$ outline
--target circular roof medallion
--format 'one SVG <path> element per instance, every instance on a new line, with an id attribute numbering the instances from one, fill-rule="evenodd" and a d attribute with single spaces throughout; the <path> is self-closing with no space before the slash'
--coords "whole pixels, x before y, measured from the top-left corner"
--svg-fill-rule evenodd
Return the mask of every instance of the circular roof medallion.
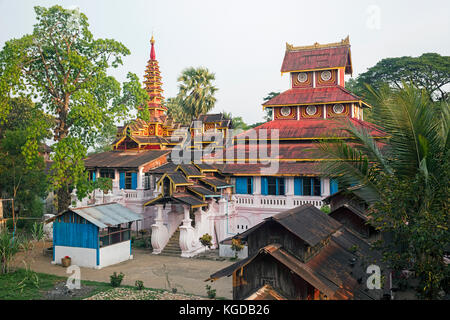
<path id="1" fill-rule="evenodd" d="M 298 74 L 298 78 L 297 76 L 299 82 L 302 83 L 306 82 L 308 78 L 308 77 L 307 73 L 303 72 L 302 72 Z"/>
<path id="2" fill-rule="evenodd" d="M 287 106 L 285 106 L 280 109 L 280 114 L 285 117 L 289 116 L 291 113 L 291 108 Z"/>
<path id="3" fill-rule="evenodd" d="M 315 106 L 309 106 L 307 107 L 306 108 L 306 113 L 311 116 L 317 113 L 317 107 Z"/>
<path id="4" fill-rule="evenodd" d="M 324 81 L 328 81 L 330 80 L 332 76 L 331 71 L 327 70 L 326 71 L 322 71 L 320 75 L 321 79 Z"/>
<path id="5" fill-rule="evenodd" d="M 335 104 L 333 107 L 333 112 L 337 114 L 340 114 L 344 112 L 344 105 L 342 104 Z"/>

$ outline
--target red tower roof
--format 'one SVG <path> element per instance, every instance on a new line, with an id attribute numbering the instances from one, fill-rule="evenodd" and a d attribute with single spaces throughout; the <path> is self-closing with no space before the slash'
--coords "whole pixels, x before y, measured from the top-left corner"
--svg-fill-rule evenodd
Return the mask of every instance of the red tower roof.
<path id="1" fill-rule="evenodd" d="M 333 68 L 345 68 L 346 73 L 352 73 L 352 66 L 351 61 L 349 37 L 348 37 L 340 42 L 322 45 L 317 43 L 311 46 L 295 47 L 286 43 L 286 50 L 285 55 L 281 69 L 282 73 L 287 72 L 304 71 L 309 70 Z"/>
<path id="2" fill-rule="evenodd" d="M 342 102 L 360 102 L 364 105 L 370 107 L 369 105 L 363 102 L 361 98 L 353 94 L 341 86 L 332 86 L 334 87 L 312 88 L 305 89 L 301 88 L 296 88 L 290 89 L 276 96 L 263 104 L 264 107 L 297 105 L 316 104 L 322 104 Z"/>

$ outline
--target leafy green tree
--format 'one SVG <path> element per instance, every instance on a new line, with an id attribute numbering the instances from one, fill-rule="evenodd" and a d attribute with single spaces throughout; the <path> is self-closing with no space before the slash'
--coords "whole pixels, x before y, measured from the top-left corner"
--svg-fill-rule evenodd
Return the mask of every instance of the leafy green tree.
<path id="1" fill-rule="evenodd" d="M 345 127 L 352 139 L 351 141 L 331 141 L 320 145 L 321 155 L 331 160 L 321 163 L 322 170 L 345 186 L 355 183 L 361 185 L 358 194 L 370 204 L 371 224 L 385 235 L 391 235 L 381 244 L 386 259 L 394 270 L 413 269 L 420 282 L 417 292 L 421 297 L 431 299 L 439 298 L 442 290 L 448 290 L 448 282 L 450 278 L 449 266 L 444 263 L 443 259 L 445 247 L 450 243 L 450 233 L 449 229 L 450 211 L 448 207 L 449 179 L 444 178 L 449 176 L 449 107 L 437 109 L 433 107 L 434 103 L 426 92 L 404 83 L 404 89 L 394 90 L 385 87 L 380 91 L 370 90 L 374 97 L 374 120 L 387 134 L 389 138 L 385 141 L 376 141 L 365 131 L 357 128 L 349 122 Z M 330 159 L 342 159 L 337 162 Z"/>
<path id="2" fill-rule="evenodd" d="M 450 56 L 442 56 L 436 53 L 426 53 L 418 57 L 411 57 L 387 58 L 383 59 L 364 73 L 360 74 L 356 79 L 350 79 L 345 86 L 351 91 L 363 97 L 371 97 L 370 91 L 367 89 L 366 84 L 374 88 L 379 89 L 382 85 L 387 84 L 393 88 L 399 89 L 403 87 L 403 82 L 407 82 L 425 90 L 433 100 L 444 101 L 448 102 L 449 96 L 448 92 L 444 87 L 450 83 Z"/>
<path id="3" fill-rule="evenodd" d="M 167 110 L 167 114 L 173 118 L 176 122 L 178 122 L 183 125 L 186 126 L 190 125 L 191 118 L 189 116 L 184 110 L 181 105 L 180 101 L 177 97 L 167 98 L 166 104 Z"/>
<path id="4" fill-rule="evenodd" d="M 211 83 L 215 80 L 215 75 L 206 68 L 201 67 L 197 68 L 190 67 L 184 70 L 178 79 L 179 85 L 179 92 L 177 97 L 177 101 L 181 107 L 184 113 L 188 116 L 189 120 L 196 119 L 202 114 L 206 114 L 214 107 L 216 100 L 214 95 L 218 89 Z"/>
<path id="5" fill-rule="evenodd" d="M 265 102 L 269 101 L 280 94 L 280 92 L 271 92 L 262 100 Z M 273 112 L 272 108 L 266 108 L 265 110 L 266 114 L 264 118 L 265 118 L 266 121 L 271 121 L 272 119 L 272 112 Z"/>
<path id="6" fill-rule="evenodd" d="M 9 100 L 10 111 L 0 127 L 0 177 L 0 197 L 9 198 L 14 198 L 14 208 L 17 215 L 24 216 L 37 216 L 42 215 L 43 211 L 41 199 L 45 196 L 47 187 L 47 182 L 43 157 L 29 149 L 29 145 L 36 145 L 41 146 L 45 138 L 51 137 L 49 128 L 52 126 L 52 118 L 43 113 L 41 109 L 26 98 L 13 98 Z M 11 212 L 9 207 L 5 212 Z M 8 202 L 7 207 L 13 203 Z"/>
<path id="7" fill-rule="evenodd" d="M 41 107 L 55 117 L 55 124 L 52 129 L 54 140 L 54 164 L 51 170 L 51 183 L 57 192 L 58 204 L 58 211 L 62 211 L 70 205 L 70 191 L 75 186 L 79 199 L 86 195 L 87 176 L 83 161 L 89 147 L 94 145 L 97 138 L 103 134 L 106 129 L 110 128 L 110 124 L 125 118 L 128 110 L 144 104 L 144 93 L 138 89 L 137 76 L 128 73 L 128 80 L 122 88 L 119 82 L 106 73 L 109 68 L 117 68 L 122 62 L 122 57 L 131 53 L 124 45 L 112 39 L 95 39 L 89 30 L 87 17 L 82 13 L 56 6 L 48 8 L 35 7 L 37 22 L 34 26 L 32 34 L 8 41 L 0 53 L 0 114 L 3 118 L 9 111 L 8 106 L 3 103 L 5 95 L 20 94 L 32 96 L 39 99 Z M 28 147 L 32 150 L 38 149 L 30 143 Z"/>

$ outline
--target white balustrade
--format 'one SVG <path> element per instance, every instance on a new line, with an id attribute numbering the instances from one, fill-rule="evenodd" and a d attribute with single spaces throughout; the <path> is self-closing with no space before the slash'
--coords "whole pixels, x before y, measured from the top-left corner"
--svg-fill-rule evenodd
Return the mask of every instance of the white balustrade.
<path id="1" fill-rule="evenodd" d="M 290 209 L 302 205 L 307 204 L 311 204 L 319 208 L 323 206 L 322 197 L 312 196 L 275 196 L 255 195 L 251 195 L 235 194 L 234 196 L 236 200 L 235 203 L 237 207 L 269 208 L 285 208 Z"/>

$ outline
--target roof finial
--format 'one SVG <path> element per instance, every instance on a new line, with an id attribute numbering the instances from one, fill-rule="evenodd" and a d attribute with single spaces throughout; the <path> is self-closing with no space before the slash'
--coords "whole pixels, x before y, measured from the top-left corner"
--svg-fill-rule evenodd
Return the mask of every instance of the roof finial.
<path id="1" fill-rule="evenodd" d="M 151 60 L 155 60 L 156 55 L 155 54 L 155 53 L 154 45 L 155 41 L 152 33 L 152 37 L 150 41 L 151 43 L 151 51 L 150 58 Z"/>

